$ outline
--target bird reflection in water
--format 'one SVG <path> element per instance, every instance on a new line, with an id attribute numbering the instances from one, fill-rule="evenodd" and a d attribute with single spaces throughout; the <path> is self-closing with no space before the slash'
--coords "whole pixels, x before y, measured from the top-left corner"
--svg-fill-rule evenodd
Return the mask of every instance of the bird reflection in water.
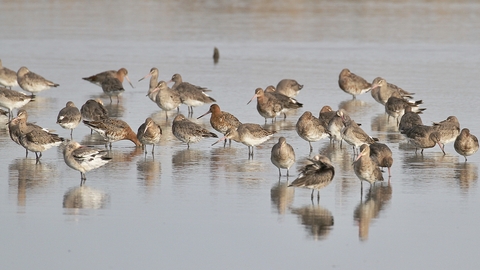
<path id="1" fill-rule="evenodd" d="M 372 185 L 372 187 L 365 197 L 365 202 L 362 197 L 360 204 L 356 208 L 354 212 L 354 221 L 358 224 L 359 228 L 359 239 L 363 241 L 367 240 L 369 235 L 369 229 L 372 219 L 378 218 L 380 211 L 384 209 L 385 205 L 391 200 L 392 196 L 392 187 L 389 179 L 387 184 L 383 183 L 379 183 Z"/>
<path id="2" fill-rule="evenodd" d="M 100 209 L 105 207 L 109 201 L 109 195 L 101 191 L 84 185 L 82 186 L 78 186 L 71 188 L 64 194 L 63 203 L 63 208 L 74 209 Z M 70 214 L 76 214 L 79 212 L 73 211 L 75 212 L 70 212 Z"/>
<path id="3" fill-rule="evenodd" d="M 290 207 L 294 200 L 295 188 L 291 187 L 289 189 L 288 185 L 288 182 L 283 182 L 279 181 L 274 185 L 273 185 L 270 191 L 272 207 L 279 215 L 283 215 L 285 214 L 288 207 Z"/>
<path id="4" fill-rule="evenodd" d="M 358 99 L 353 99 L 349 100 L 346 100 L 339 103 L 338 108 L 338 110 L 343 109 L 348 112 L 349 115 L 357 115 L 355 114 L 365 115 L 369 113 L 373 103 L 368 103 L 362 100 Z"/>
<path id="5" fill-rule="evenodd" d="M 477 165 L 473 163 L 468 163 L 461 162 L 457 163 L 454 170 L 455 172 L 455 179 L 459 180 L 458 181 L 458 184 L 460 188 L 463 192 L 467 192 L 474 184 L 477 181 L 478 177 L 478 169 Z"/>
<path id="6" fill-rule="evenodd" d="M 26 206 L 27 194 L 29 192 L 38 192 L 39 189 L 43 188 L 58 178 L 56 167 L 46 163 L 36 163 L 35 159 L 16 159 L 9 166 L 9 188 L 17 187 L 17 206 Z"/>
<path id="7" fill-rule="evenodd" d="M 377 136 L 380 141 L 385 142 L 394 143 L 398 143 L 405 140 L 403 135 L 399 131 L 395 121 L 388 121 L 388 116 L 383 113 L 375 116 L 371 119 L 371 130 L 377 132 L 378 134 Z"/>
<path id="8" fill-rule="evenodd" d="M 145 186 L 147 188 L 151 188 L 155 186 L 156 182 L 160 179 L 161 171 L 161 164 L 160 162 L 153 159 L 143 158 L 144 159 L 139 159 L 137 162 L 137 179 L 142 180 L 144 181 L 141 185 Z"/>
<path id="9" fill-rule="evenodd" d="M 303 207 L 297 208 L 292 208 L 290 213 L 297 215 L 301 223 L 305 228 L 308 234 L 315 240 L 325 240 L 331 231 L 334 224 L 334 218 L 331 212 L 327 209 L 317 204 L 316 206 L 312 201 L 312 205 L 308 205 Z"/>

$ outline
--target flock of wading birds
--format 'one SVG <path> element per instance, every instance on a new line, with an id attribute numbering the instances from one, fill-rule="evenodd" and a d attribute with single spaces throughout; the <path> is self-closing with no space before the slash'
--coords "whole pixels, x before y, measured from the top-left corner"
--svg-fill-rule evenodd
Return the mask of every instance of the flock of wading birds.
<path id="1" fill-rule="evenodd" d="M 418 107 L 423 102 L 412 100 L 412 94 L 379 77 L 370 82 L 344 68 L 339 75 L 339 87 L 354 98 L 359 95 L 370 91 L 373 98 L 385 107 L 385 112 L 396 121 L 400 131 L 416 149 L 420 148 L 422 155 L 424 149 L 439 145 L 444 154 L 444 144 L 454 141 L 454 149 L 467 160 L 467 156 L 474 154 L 479 148 L 478 139 L 465 128 L 461 130 L 458 119 L 454 116 L 430 126 L 423 124 L 419 115 L 425 109 Z M 356 156 L 353 163 L 355 173 L 361 181 L 361 188 L 363 192 L 363 181 L 370 182 L 370 187 L 377 181 L 383 181 L 383 176 L 380 167 L 387 167 L 390 177 L 390 168 L 393 164 L 392 153 L 388 146 L 371 137 L 342 109 L 334 111 L 328 106 L 324 106 L 320 111 L 318 119 L 309 111 L 303 112 L 296 125 L 296 131 L 301 138 L 309 142 L 311 154 L 313 148 L 311 143 L 328 137 L 332 143 L 344 141 L 353 146 L 353 151 Z M 0 60 L 0 84 L 6 87 L 0 88 L 0 106 L 9 110 L 1 112 L 9 117 L 8 128 L 11 139 L 25 148 L 28 157 L 28 151 L 35 152 L 37 164 L 44 150 L 64 143 L 64 139 L 35 124 L 27 122 L 27 112 L 22 109 L 18 110 L 17 117 L 12 118 L 12 110 L 20 108 L 32 100 L 36 93 L 58 85 L 22 67 L 16 72 L 3 67 Z M 71 100 L 58 113 L 57 122 L 61 127 L 73 131 L 83 119 L 84 124 L 105 138 L 106 146 L 120 140 L 130 140 L 138 147 L 142 146 L 147 154 L 146 145 L 151 144 L 153 155 L 155 144 L 159 143 L 162 132 L 162 128 L 149 117 L 138 129 L 136 134 L 127 123 L 119 119 L 110 118 L 101 100 L 90 99 L 79 110 Z M 158 81 L 158 68 L 152 68 L 150 72 L 138 81 L 151 77 L 147 96 L 164 111 L 178 110 L 181 104 L 187 105 L 189 117 L 193 114 L 193 107 L 217 102 L 205 92 L 212 91 L 183 81 L 179 74 L 174 74 L 169 82 Z M 249 157 L 253 155 L 253 147 L 261 144 L 271 138 L 276 131 L 268 131 L 258 124 L 242 123 L 233 115 L 220 109 L 217 104 L 212 104 L 207 112 L 197 118 L 210 114 L 210 123 L 213 129 L 225 135 L 213 144 L 224 140 L 224 147 L 229 139 L 247 145 L 249 150 Z M 296 80 L 284 79 L 279 82 L 277 87 L 269 86 L 264 90 L 258 87 L 250 102 L 257 98 L 257 110 L 267 123 L 267 118 L 275 119 L 288 111 L 303 106 L 295 98 L 303 87 Z M 86 180 L 85 173 L 106 164 L 111 158 L 107 156 L 108 151 L 83 146 L 71 139 L 66 144 L 63 152 L 65 164 L 81 173 L 81 186 Z M 306 166 L 300 169 L 300 175 L 288 186 L 312 188 L 311 199 L 316 188 L 319 200 L 319 190 L 331 182 L 335 173 L 335 168 L 327 156 L 315 155 Z M 183 114 L 177 114 L 172 123 L 173 136 L 190 146 L 206 137 L 217 137 L 217 135 L 189 120 Z M 124 91 L 123 84 L 124 78 L 133 86 L 127 75 L 128 71 L 122 68 L 117 71 L 106 71 L 83 79 L 100 86 L 112 103 L 112 95 L 117 97 Z M 280 137 L 271 150 L 271 161 L 277 168 L 281 177 L 281 169 L 286 169 L 288 177 L 290 168 L 295 162 L 295 153 L 284 137 Z M 19 85 L 23 90 L 32 93 L 28 95 L 10 89 Z M 166 83 L 175 82 L 171 88 Z"/>

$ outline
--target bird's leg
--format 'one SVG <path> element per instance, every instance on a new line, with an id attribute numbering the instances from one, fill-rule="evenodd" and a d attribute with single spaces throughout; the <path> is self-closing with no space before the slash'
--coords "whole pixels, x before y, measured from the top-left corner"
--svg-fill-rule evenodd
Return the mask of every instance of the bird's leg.
<path id="1" fill-rule="evenodd" d="M 311 154 L 313 150 L 313 148 L 310 141 L 309 140 L 310 152 L 309 154 Z"/>
<path id="2" fill-rule="evenodd" d="M 312 204 L 313 204 L 314 190 L 313 188 L 312 190 L 311 196 Z"/>
<path id="3" fill-rule="evenodd" d="M 280 168 L 278 168 L 279 176 L 281 176 L 281 172 Z"/>

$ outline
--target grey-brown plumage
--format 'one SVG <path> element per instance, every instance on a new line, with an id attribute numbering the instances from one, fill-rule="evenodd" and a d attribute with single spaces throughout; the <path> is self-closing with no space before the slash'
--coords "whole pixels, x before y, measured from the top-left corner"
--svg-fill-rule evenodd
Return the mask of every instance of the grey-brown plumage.
<path id="1" fill-rule="evenodd" d="M 479 147 L 479 143 L 477 137 L 470 133 L 470 130 L 467 128 L 463 128 L 460 133 L 457 137 L 454 143 L 454 148 L 458 154 L 463 155 L 465 159 L 465 163 L 467 160 L 467 156 L 468 156 L 472 155 L 478 151 Z"/>
<path id="2" fill-rule="evenodd" d="M 105 79 L 100 82 L 101 87 L 104 93 L 109 96 L 110 100 L 110 103 L 112 103 L 112 96 L 116 96 L 117 98 L 117 105 L 119 102 L 119 95 L 126 91 L 125 90 L 122 83 L 118 78 L 114 77 L 106 77 Z"/>
<path id="3" fill-rule="evenodd" d="M 343 139 L 349 144 L 353 146 L 353 152 L 355 156 L 356 150 L 364 144 L 370 145 L 376 141 L 370 136 L 354 121 L 346 114 L 343 118 L 344 127 L 341 134 Z"/>
<path id="4" fill-rule="evenodd" d="M 9 133 L 10 138 L 17 144 L 21 146 L 22 146 L 20 142 L 21 133 L 20 128 L 19 121 L 9 121 L 8 125 Z M 28 118 L 28 115 L 26 110 L 20 109 L 17 113 L 17 117 L 23 117 Z M 39 129 L 43 129 L 43 128 L 35 124 L 28 122 L 26 122 L 27 127 L 31 128 L 32 129 L 34 128 Z M 26 157 L 28 157 L 28 149 L 26 149 Z M 48 132 L 45 128 L 44 130 Z"/>
<path id="5" fill-rule="evenodd" d="M 148 117 L 145 121 L 138 129 L 137 135 L 137 139 L 141 142 L 146 154 L 147 154 L 147 149 L 146 145 L 152 144 L 152 154 L 154 154 L 154 150 L 155 144 L 159 144 L 162 133 L 162 130 L 160 126 L 161 125 L 156 124 L 152 118 Z"/>
<path id="6" fill-rule="evenodd" d="M 353 73 L 351 73 L 349 69 L 343 69 L 339 75 L 339 79 L 338 82 L 340 89 L 356 98 L 356 96 L 367 92 L 371 90 L 371 84 L 369 83 L 363 78 Z"/>
<path id="7" fill-rule="evenodd" d="M 271 162 L 277 167 L 279 172 L 279 176 L 281 176 L 281 169 L 286 169 L 287 171 L 287 178 L 289 175 L 289 169 L 295 162 L 295 153 L 293 147 L 289 144 L 286 141 L 285 137 L 280 137 L 277 144 L 276 144 L 272 147 L 271 154 Z"/>
<path id="8" fill-rule="evenodd" d="M 12 120 L 14 126 L 18 123 L 20 132 L 19 141 L 22 146 L 28 151 L 35 152 L 37 164 L 42 156 L 42 152 L 59 145 L 65 140 L 56 134 L 50 133 L 43 129 L 35 127 L 31 125 L 27 125 L 27 113 L 20 113 L 17 117 Z"/>
<path id="9" fill-rule="evenodd" d="M 336 110 L 335 112 L 330 106 L 327 105 L 322 107 L 319 113 L 319 118 L 320 120 L 327 129 L 328 129 L 328 125 L 333 118 L 336 114 Z"/>
<path id="10" fill-rule="evenodd" d="M 4 108 L 8 109 L 9 114 L 9 119 L 13 118 L 12 117 L 12 110 L 15 109 L 21 108 L 32 100 L 32 97 L 19 92 L 2 87 L 0 87 L 0 107 L 4 107 Z"/>
<path id="11" fill-rule="evenodd" d="M 353 164 L 355 173 L 361 181 L 361 189 L 363 193 L 363 181 L 370 183 L 370 189 L 376 181 L 383 181 L 384 179 L 381 171 L 376 162 L 371 158 L 370 153 L 370 146 L 367 144 L 365 144 L 360 147 L 360 152 Z"/>
<path id="12" fill-rule="evenodd" d="M 342 141 L 343 139 L 342 135 L 342 131 L 345 126 L 344 124 L 344 120 L 348 115 L 344 109 L 339 109 L 334 116 L 330 121 L 328 125 L 328 130 L 331 137 L 331 140 L 340 142 L 340 146 L 342 145 Z"/>
<path id="13" fill-rule="evenodd" d="M 177 91 L 179 93 L 180 97 L 182 103 L 188 106 L 188 110 L 189 114 L 193 114 L 193 107 L 201 106 L 202 105 L 212 103 L 217 101 L 204 92 L 212 91 L 204 87 L 197 86 L 187 82 L 183 82 L 182 78 L 180 74 L 174 74 L 169 82 L 174 82 L 172 89 Z"/>
<path id="14" fill-rule="evenodd" d="M 283 79 L 277 84 L 276 88 L 276 92 L 282 94 L 291 98 L 295 98 L 303 87 L 303 85 L 299 84 L 296 80 L 292 79 Z"/>
<path id="15" fill-rule="evenodd" d="M 142 144 L 137 138 L 136 134 L 126 122 L 122 120 L 109 118 L 103 118 L 97 121 L 88 121 L 84 120 L 83 123 L 90 128 L 94 130 L 102 136 L 106 141 L 105 147 L 109 146 L 112 147 L 112 143 L 117 141 L 124 140 L 129 140 L 134 143 L 139 148 Z"/>
<path id="16" fill-rule="evenodd" d="M 81 178 L 80 187 L 86 182 L 86 177 L 85 173 L 91 170 L 95 169 L 104 165 L 109 162 L 113 158 L 104 156 L 108 153 L 106 150 L 100 150 L 81 146 L 78 142 L 74 141 L 70 141 L 65 147 L 63 153 L 65 163 L 71 168 L 76 170 L 81 173 Z"/>
<path id="17" fill-rule="evenodd" d="M 172 132 L 175 137 L 181 141 L 187 143 L 187 148 L 189 148 L 189 144 L 198 142 L 204 138 L 209 137 L 213 137 L 217 138 L 218 136 L 214 133 L 211 132 L 197 124 L 185 118 L 185 116 L 179 113 L 173 120 L 172 128 Z"/>
<path id="18" fill-rule="evenodd" d="M 13 87 L 14 87 L 18 86 L 17 77 L 17 73 L 14 71 L 7 68 L 2 65 L 2 61 L 0 59 L 0 85 L 7 87 L 10 89 Z"/>
<path id="19" fill-rule="evenodd" d="M 423 113 L 421 111 L 417 112 L 413 112 L 411 106 L 407 106 L 405 109 L 405 113 L 404 114 L 401 118 L 399 124 L 399 131 L 404 135 L 405 131 L 415 126 L 419 125 L 423 125 L 423 122 L 419 114 Z"/>
<path id="20" fill-rule="evenodd" d="M 385 104 L 385 111 L 388 115 L 389 117 L 393 117 L 395 120 L 397 125 L 399 125 L 400 118 L 403 116 L 407 107 L 411 107 L 411 110 L 415 112 L 420 112 L 426 109 L 417 107 L 424 102 L 422 100 L 414 101 L 408 101 L 401 97 L 399 93 L 397 92 L 393 92 L 390 97 Z"/>
<path id="21" fill-rule="evenodd" d="M 279 99 L 269 93 L 266 94 L 262 88 L 257 88 L 254 95 L 247 104 L 248 104 L 256 98 L 257 100 L 257 104 L 256 108 L 260 115 L 265 118 L 265 123 L 267 120 L 267 118 L 272 118 L 272 121 L 278 116 L 282 113 L 284 113 L 292 109 L 296 109 L 302 107 L 303 105 L 292 98 L 288 98 L 284 99 L 283 98 Z"/>
<path id="22" fill-rule="evenodd" d="M 89 99 L 91 100 L 87 100 L 85 104 L 80 108 L 81 115 L 84 120 L 93 121 L 98 121 L 100 120 L 108 117 L 108 112 L 104 106 L 102 101 L 101 100 L 97 100 Z"/>
<path id="23" fill-rule="evenodd" d="M 370 156 L 375 163 L 380 167 L 387 167 L 389 176 L 391 176 L 391 167 L 393 164 L 392 150 L 385 144 L 377 142 L 373 142 L 375 143 L 370 144 Z"/>
<path id="24" fill-rule="evenodd" d="M 159 72 L 157 68 L 155 67 L 153 67 L 148 74 L 143 77 L 137 81 L 139 82 L 149 77 L 150 77 L 149 88 L 149 90 L 147 96 L 154 102 L 156 102 L 155 98 L 154 100 L 155 95 L 150 95 L 151 91 L 157 87 L 158 81 Z"/>
<path id="25" fill-rule="evenodd" d="M 458 120 L 457 117 L 453 116 L 448 116 L 447 119 L 437 123 L 434 123 L 433 126 L 434 130 L 439 133 L 440 137 L 440 141 L 439 141 L 442 146 L 442 151 L 443 149 L 445 144 L 455 141 L 460 132 L 460 125 Z M 446 153 L 443 150 L 444 154 Z"/>
<path id="26" fill-rule="evenodd" d="M 418 125 L 406 130 L 404 134 L 405 134 L 409 142 L 415 146 L 417 152 L 417 148 L 422 148 L 421 153 L 423 156 L 423 150 L 429 148 L 433 148 L 437 143 L 445 155 L 443 146 L 440 142 L 440 136 L 439 132 L 435 131 L 432 126 Z"/>
<path id="27" fill-rule="evenodd" d="M 232 128 L 228 129 L 224 137 L 221 138 L 212 145 L 213 145 L 223 140 L 227 139 L 231 139 L 237 142 L 248 146 L 249 153 L 249 157 L 252 156 L 253 158 L 253 147 L 261 144 L 271 138 L 277 131 L 270 131 L 265 129 L 257 124 L 249 123 L 245 123 L 240 125 L 236 128 Z"/>
<path id="28" fill-rule="evenodd" d="M 329 234 L 334 224 L 334 218 L 331 212 L 327 209 L 319 205 L 315 205 L 308 205 L 298 208 L 291 208 L 291 213 L 297 215 L 302 224 L 314 240 L 325 239 Z"/>
<path id="29" fill-rule="evenodd" d="M 267 98 L 267 99 L 271 99 L 275 100 L 283 106 L 285 108 L 282 110 L 283 116 L 284 114 L 284 119 L 286 119 L 286 112 L 292 109 L 296 109 L 304 106 L 303 105 L 303 104 L 299 102 L 294 98 L 277 91 L 276 90 L 274 86 L 271 85 L 266 87 L 264 93 Z"/>
<path id="30" fill-rule="evenodd" d="M 20 87 L 24 90 L 33 94 L 41 91 L 46 90 L 52 87 L 58 87 L 59 84 L 54 83 L 37 74 L 32 72 L 26 67 L 21 67 L 17 73 L 17 80 Z"/>
<path id="31" fill-rule="evenodd" d="M 324 123 L 319 119 L 312 115 L 311 111 L 305 111 L 302 115 L 298 120 L 296 124 L 296 130 L 298 135 L 304 140 L 308 141 L 310 148 L 311 153 L 313 149 L 311 142 L 315 142 L 325 138 L 329 137 L 329 133 L 327 128 L 326 128 Z"/>
<path id="32" fill-rule="evenodd" d="M 80 122 L 82 117 L 80 112 L 73 102 L 69 100 L 66 104 L 66 107 L 62 108 L 59 113 L 57 117 L 57 121 L 56 123 L 60 125 L 62 128 L 71 130 L 70 136 L 72 137 L 73 131 L 78 125 Z"/>
<path id="33" fill-rule="evenodd" d="M 411 98 L 415 94 L 404 90 L 401 88 L 393 84 L 389 83 L 384 79 L 380 77 L 378 77 L 373 80 L 372 85 L 371 95 L 377 102 L 383 105 L 385 105 L 388 100 L 392 95 L 395 92 L 399 94 L 401 98 Z"/>
<path id="34" fill-rule="evenodd" d="M 155 88 L 150 90 L 147 95 L 156 103 L 158 107 L 165 111 L 166 119 L 168 119 L 168 111 L 170 111 L 178 108 L 182 102 L 181 96 L 180 96 L 179 92 L 173 89 L 170 89 L 165 81 L 159 81 Z"/>
<path id="35" fill-rule="evenodd" d="M 289 186 L 292 187 L 303 187 L 312 189 L 311 198 L 313 200 L 314 191 L 317 190 L 317 198 L 320 198 L 319 190 L 324 187 L 331 183 L 333 179 L 335 174 L 335 170 L 329 158 L 325 156 L 321 155 L 316 155 L 311 159 L 307 159 L 312 162 L 312 163 L 305 166 L 299 170 L 300 174 L 297 179 L 292 182 Z"/>

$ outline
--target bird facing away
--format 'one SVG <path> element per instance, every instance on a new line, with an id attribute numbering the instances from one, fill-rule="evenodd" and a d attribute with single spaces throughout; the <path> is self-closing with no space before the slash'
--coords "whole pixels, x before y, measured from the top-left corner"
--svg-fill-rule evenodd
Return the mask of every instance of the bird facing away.
<path id="1" fill-rule="evenodd" d="M 131 128 L 124 120 L 108 118 L 104 118 L 97 121 L 90 121 L 84 120 L 83 123 L 100 134 L 106 141 L 105 148 L 109 144 L 110 148 L 112 147 L 112 143 L 117 141 L 124 140 L 130 140 L 139 148 L 142 144 L 138 139 L 135 133 Z"/>
<path id="2" fill-rule="evenodd" d="M 111 104 L 112 102 L 112 96 L 116 96 L 117 98 L 117 105 L 119 102 L 119 96 L 125 92 L 123 85 L 119 79 L 115 77 L 106 77 L 105 79 L 100 82 L 101 87 L 104 93 L 109 96 L 110 102 Z"/>
<path id="3" fill-rule="evenodd" d="M 32 100 L 32 97 L 19 92 L 2 87 L 0 87 L 0 107 L 4 107 L 4 108 L 8 109 L 8 116 L 10 120 L 13 116 L 12 115 L 12 110 L 15 109 L 21 108 Z"/>
<path id="4" fill-rule="evenodd" d="M 210 91 L 209 89 L 191 84 L 187 82 L 183 82 L 181 75 L 177 73 L 178 74 L 174 74 L 169 82 L 174 82 L 172 89 L 177 91 L 180 97 L 182 103 L 188 106 L 188 111 L 189 115 L 193 115 L 193 107 L 201 106 L 205 104 L 216 102 L 216 100 L 205 93 L 205 92 Z"/>
<path id="5" fill-rule="evenodd" d="M 168 111 L 173 110 L 178 108 L 182 102 L 178 91 L 170 89 L 165 81 L 159 81 L 155 88 L 149 90 L 147 96 L 156 103 L 158 107 L 165 111 L 166 119 L 168 119 Z"/>
<path id="6" fill-rule="evenodd" d="M 59 145 L 65 140 L 56 134 L 50 133 L 41 128 L 37 128 L 31 125 L 27 125 L 27 114 L 22 111 L 17 117 L 12 120 L 14 126 L 18 123 L 20 132 L 19 140 L 20 144 L 28 151 L 35 152 L 36 158 L 36 162 L 37 164 L 42 156 L 42 152 Z"/>
<path id="7" fill-rule="evenodd" d="M 317 201 L 320 197 L 320 189 L 330 184 L 333 179 L 335 174 L 335 170 L 329 158 L 325 156 L 321 155 L 316 155 L 311 159 L 307 159 L 312 162 L 312 163 L 305 166 L 299 170 L 300 174 L 288 187 L 303 187 L 312 189 L 311 197 L 312 201 L 313 199 L 315 188 L 317 191 Z"/>
<path id="8" fill-rule="evenodd" d="M 404 135 L 405 131 L 415 126 L 419 125 L 423 125 L 423 122 L 419 114 L 423 113 L 422 112 L 422 111 L 417 112 L 413 112 L 411 106 L 407 106 L 405 109 L 405 114 L 401 117 L 399 125 L 399 131 Z"/>
<path id="9" fill-rule="evenodd" d="M 218 136 L 197 124 L 185 118 L 185 116 L 179 113 L 174 119 L 172 125 L 172 132 L 175 137 L 181 141 L 187 143 L 187 149 L 191 143 L 196 143 L 203 139 L 203 138 L 210 137 L 218 138 Z"/>
<path id="10" fill-rule="evenodd" d="M 295 98 L 303 87 L 303 85 L 300 85 L 296 80 L 292 79 L 283 79 L 277 84 L 276 88 L 276 92 L 282 94 L 291 98 Z"/>
<path id="11" fill-rule="evenodd" d="M 151 144 L 152 146 L 152 155 L 154 154 L 154 150 L 155 144 L 158 144 L 160 140 L 162 134 L 162 130 L 160 126 L 154 122 L 152 118 L 148 117 L 145 121 L 139 128 L 137 133 L 137 137 L 140 142 L 141 142 L 146 154 L 147 154 L 147 149 L 146 145 Z"/>
<path id="12" fill-rule="evenodd" d="M 380 167 L 387 167 L 389 176 L 391 176 L 391 167 L 393 164 L 392 150 L 385 144 L 377 142 L 373 142 L 375 143 L 370 144 L 370 156 L 375 163 Z"/>
<path id="13" fill-rule="evenodd" d="M 340 73 L 338 82 L 340 89 L 356 98 L 356 96 L 367 92 L 371 90 L 371 84 L 369 83 L 363 78 L 353 73 L 351 73 L 349 69 L 343 69 Z"/>
<path id="14" fill-rule="evenodd" d="M 376 181 L 383 181 L 384 179 L 381 171 L 377 164 L 370 156 L 370 145 L 365 144 L 360 147 L 360 152 L 353 164 L 355 173 L 361 181 L 361 190 L 363 193 L 363 181 L 370 183 L 370 189 Z"/>
<path id="15" fill-rule="evenodd" d="M 0 85 L 7 87 L 10 89 L 13 87 L 14 87 L 18 86 L 17 77 L 17 73 L 14 71 L 7 68 L 2 65 L 2 61 L 0 59 Z"/>
<path id="16" fill-rule="evenodd" d="M 236 128 L 232 128 L 228 129 L 224 137 L 220 138 L 219 140 L 212 144 L 213 145 L 223 140 L 227 139 L 231 139 L 239 143 L 241 143 L 247 146 L 249 151 L 249 157 L 253 157 L 253 147 L 261 144 L 271 138 L 277 131 L 269 131 L 261 127 L 260 125 L 251 123 L 245 123 L 240 125 Z"/>
<path id="17" fill-rule="evenodd" d="M 87 147 L 81 145 L 75 141 L 70 141 L 65 147 L 63 151 L 64 160 L 67 165 L 71 168 L 80 172 L 81 176 L 81 180 L 80 185 L 81 186 L 85 183 L 86 177 L 85 173 L 92 170 L 102 166 L 109 162 L 112 158 L 104 156 L 108 153 L 106 150 L 100 150 Z"/>
<path id="18" fill-rule="evenodd" d="M 332 111 L 334 110 L 329 106 L 327 105 L 322 107 L 319 113 L 319 118 L 323 125 L 328 129 L 328 125 L 332 119 L 336 115 L 336 111 Z"/>
<path id="19" fill-rule="evenodd" d="M 91 100 L 87 100 L 85 104 L 80 108 L 81 115 L 84 120 L 93 121 L 98 121 L 100 120 L 108 117 L 108 112 L 104 106 L 102 101 L 99 99 L 95 100 L 93 99 L 89 99 Z"/>
<path id="20" fill-rule="evenodd" d="M 72 139 L 73 130 L 77 127 L 80 122 L 82 117 L 80 112 L 73 102 L 71 101 L 66 102 L 66 107 L 62 108 L 59 113 L 57 117 L 57 121 L 56 123 L 60 125 L 62 128 L 71 130 L 70 136 Z"/>
<path id="21" fill-rule="evenodd" d="M 286 169 L 287 171 L 287 178 L 289 175 L 289 169 L 295 162 L 295 153 L 293 147 L 289 144 L 286 141 L 285 137 L 280 137 L 277 144 L 276 144 L 272 147 L 271 154 L 271 162 L 278 168 L 279 174 L 279 178 L 281 175 L 281 169 Z"/>
<path id="22" fill-rule="evenodd" d="M 88 77 L 82 78 L 82 79 L 92 83 L 98 86 L 102 87 L 102 82 L 103 82 L 108 78 L 116 78 L 123 84 L 124 78 L 128 81 L 132 88 L 134 88 L 133 84 L 131 82 L 128 77 L 128 72 L 126 68 L 120 68 L 118 71 L 112 70 L 102 72 Z"/>
<path id="23" fill-rule="evenodd" d="M 454 143 L 454 148 L 458 154 L 463 155 L 465 159 L 465 163 L 467 160 L 467 156 L 468 156 L 472 155 L 478 151 L 479 147 L 479 143 L 477 137 L 470 133 L 470 130 L 467 128 L 463 128 L 460 133 L 457 137 Z"/>
<path id="24" fill-rule="evenodd" d="M 31 93 L 33 97 L 34 93 L 36 93 L 41 91 L 46 90 L 52 87 L 58 87 L 59 84 L 54 83 L 37 74 L 30 71 L 25 67 L 21 67 L 17 72 L 17 80 L 20 87 L 24 90 Z"/>
<path id="25" fill-rule="evenodd" d="M 241 123 L 235 116 L 227 112 L 223 111 L 221 111 L 220 107 L 216 104 L 212 104 L 207 112 L 197 118 L 198 119 L 199 119 L 206 115 L 211 113 L 210 122 L 211 126 L 217 131 L 225 135 L 230 128 L 237 128 Z M 224 147 L 225 147 L 226 141 L 225 139 Z"/>
<path id="26" fill-rule="evenodd" d="M 310 154 L 313 150 L 313 146 L 312 148 L 311 142 L 315 142 L 325 138 L 329 137 L 328 129 L 324 125 L 321 120 L 312 115 L 311 111 L 305 111 L 302 115 L 298 120 L 296 124 L 296 131 L 299 136 L 304 140 L 308 141 L 310 148 Z"/>

